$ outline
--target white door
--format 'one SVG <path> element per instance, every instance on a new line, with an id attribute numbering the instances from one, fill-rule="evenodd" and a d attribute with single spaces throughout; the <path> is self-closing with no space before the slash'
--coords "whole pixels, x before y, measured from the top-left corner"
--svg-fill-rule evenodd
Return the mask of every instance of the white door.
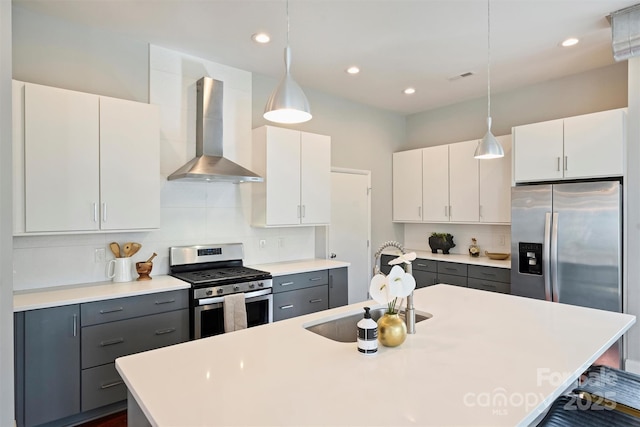
<path id="1" fill-rule="evenodd" d="M 160 171 L 159 132 L 159 118 L 157 106 L 148 104 L 112 98 L 100 97 L 100 172 L 101 194 L 101 230 L 160 228 L 160 204 L 159 175 Z"/>
<path id="2" fill-rule="evenodd" d="M 98 230 L 97 210 L 99 201 L 99 149 L 98 96 L 67 90 L 31 84 L 25 86 L 25 145 L 24 149 L 25 171 L 26 232 Z"/>
<path id="3" fill-rule="evenodd" d="M 618 176 L 623 174 L 623 149 L 625 133 L 625 109 L 617 109 L 567 118 L 564 121 L 564 178 L 573 178 Z"/>
<path id="4" fill-rule="evenodd" d="M 301 132 L 301 193 L 300 197 L 301 209 L 301 224 L 328 224 L 330 220 L 330 213 L 331 196 L 330 192 L 331 184 L 331 137 L 305 132 Z"/>
<path id="5" fill-rule="evenodd" d="M 511 213 L 511 135 L 505 135 L 496 138 L 502 146 L 504 151 L 504 157 L 496 159 L 482 160 L 479 161 L 480 178 L 480 222 L 489 223 L 510 223 Z"/>
<path id="6" fill-rule="evenodd" d="M 516 182 L 521 182 L 560 179 L 563 177 L 562 165 L 563 151 L 563 118 L 550 121 L 519 126 L 513 128 L 514 175 Z"/>
<path id="7" fill-rule="evenodd" d="M 405 151 L 393 153 L 393 190 L 392 194 L 393 200 L 393 221 L 406 222 L 414 221 L 418 222 L 422 220 L 422 149 Z"/>
<path id="8" fill-rule="evenodd" d="M 478 143 L 477 139 L 472 141 L 462 142 L 449 145 L 449 195 L 450 203 L 449 214 L 451 222 L 479 222 L 479 169 L 478 160 L 473 157 Z"/>
<path id="9" fill-rule="evenodd" d="M 422 198 L 423 204 L 423 221 L 445 222 L 449 221 L 449 145 L 442 145 L 423 149 L 423 177 L 422 186 L 423 194 Z"/>
<path id="10" fill-rule="evenodd" d="M 333 259 L 350 263 L 348 270 L 348 300 L 349 304 L 368 300 L 368 289 L 371 276 L 370 221 L 370 172 L 364 171 L 334 170 L 331 174 L 331 223 L 328 229 L 328 252 Z"/>

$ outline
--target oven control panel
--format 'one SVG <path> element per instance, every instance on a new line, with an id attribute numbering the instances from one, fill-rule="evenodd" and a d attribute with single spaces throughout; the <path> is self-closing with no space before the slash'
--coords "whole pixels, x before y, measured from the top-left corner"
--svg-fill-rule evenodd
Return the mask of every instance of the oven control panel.
<path id="1" fill-rule="evenodd" d="M 264 280 L 260 280 L 231 284 L 217 286 L 205 287 L 194 289 L 194 299 L 210 298 L 210 297 L 227 295 L 235 293 L 246 292 L 263 289 L 268 289 L 272 288 L 272 279 L 266 279 Z"/>

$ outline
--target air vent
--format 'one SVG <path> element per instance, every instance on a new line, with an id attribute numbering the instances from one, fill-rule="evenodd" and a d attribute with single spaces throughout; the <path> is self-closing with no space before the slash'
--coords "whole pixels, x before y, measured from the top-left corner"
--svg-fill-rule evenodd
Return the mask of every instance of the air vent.
<path id="1" fill-rule="evenodd" d="M 452 81 L 458 80 L 460 79 L 469 77 L 474 75 L 474 73 L 470 71 L 462 73 L 451 77 L 447 80 Z"/>

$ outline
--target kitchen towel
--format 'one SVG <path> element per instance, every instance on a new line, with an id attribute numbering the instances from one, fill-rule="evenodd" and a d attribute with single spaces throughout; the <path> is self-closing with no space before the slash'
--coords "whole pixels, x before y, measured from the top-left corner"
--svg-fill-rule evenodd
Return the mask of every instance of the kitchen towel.
<path id="1" fill-rule="evenodd" d="M 244 292 L 225 296 L 223 301 L 224 323 L 225 332 L 231 332 L 233 331 L 247 328 L 247 318 Z"/>

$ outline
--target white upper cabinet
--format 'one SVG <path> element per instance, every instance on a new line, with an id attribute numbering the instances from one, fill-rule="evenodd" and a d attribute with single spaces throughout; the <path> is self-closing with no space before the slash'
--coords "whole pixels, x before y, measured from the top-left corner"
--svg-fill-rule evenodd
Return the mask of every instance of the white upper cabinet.
<path id="1" fill-rule="evenodd" d="M 326 136 L 271 126 L 263 126 L 253 130 L 253 170 L 264 178 L 264 183 L 251 183 L 253 198 L 253 218 L 252 222 L 254 226 L 269 227 L 307 225 L 325 225 L 330 223 L 331 155 L 331 138 Z"/>
<path id="2" fill-rule="evenodd" d="M 473 157 L 479 140 L 456 143 L 394 153 L 393 158 L 393 222 L 415 222 L 492 223 L 510 223 L 511 161 L 511 136 L 497 137 L 505 149 L 505 157 L 500 159 L 478 160 Z"/>
<path id="3" fill-rule="evenodd" d="M 511 135 L 505 135 L 496 138 L 502 146 L 504 151 L 504 157 L 496 159 L 479 160 L 479 210 L 480 222 L 485 223 L 510 223 L 511 219 L 511 192 L 512 142 Z"/>
<path id="4" fill-rule="evenodd" d="M 430 222 L 442 222 L 449 221 L 449 147 L 445 145 L 430 147 L 422 149 L 422 190 L 423 212 L 423 221 Z"/>
<path id="5" fill-rule="evenodd" d="M 625 127 L 626 109 L 617 109 L 527 125 L 513 127 L 514 159 L 514 176 L 516 182 L 543 181 L 549 180 L 622 176 L 624 171 L 623 152 L 626 138 Z"/>
<path id="6" fill-rule="evenodd" d="M 14 233 L 58 233 L 159 228 L 160 205 L 159 184 L 159 136 L 158 113 L 156 106 L 33 84 L 14 81 Z"/>
<path id="7" fill-rule="evenodd" d="M 404 222 L 418 222 L 422 220 L 422 190 L 423 150 L 419 149 L 393 153 L 393 191 L 392 195 L 393 199 L 393 220 Z"/>
<path id="8" fill-rule="evenodd" d="M 479 222 L 479 161 L 474 158 L 475 151 L 478 144 L 478 140 L 449 144 L 449 213 L 450 221 L 455 222 Z"/>

